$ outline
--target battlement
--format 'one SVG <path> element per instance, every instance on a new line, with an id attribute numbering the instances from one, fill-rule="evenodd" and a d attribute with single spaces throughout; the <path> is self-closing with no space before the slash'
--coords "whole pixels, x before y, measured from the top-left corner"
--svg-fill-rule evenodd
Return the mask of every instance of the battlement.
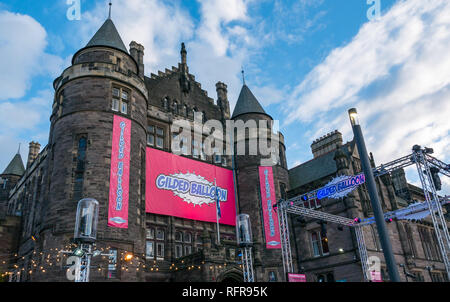
<path id="1" fill-rule="evenodd" d="M 318 157 L 324 154 L 337 149 L 340 145 L 341 147 L 343 143 L 342 134 L 337 130 L 334 131 L 329 133 L 313 141 L 311 145 L 311 149 L 314 156 L 314 158 Z"/>

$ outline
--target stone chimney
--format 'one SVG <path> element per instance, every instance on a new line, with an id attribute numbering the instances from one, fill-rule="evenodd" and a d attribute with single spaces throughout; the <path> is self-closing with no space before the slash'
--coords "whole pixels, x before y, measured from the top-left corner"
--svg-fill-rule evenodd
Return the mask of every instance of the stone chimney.
<path id="1" fill-rule="evenodd" d="M 138 64 L 138 74 L 143 80 L 144 78 L 144 64 L 143 60 L 144 54 L 144 46 L 134 41 L 132 41 L 129 46 L 130 46 L 130 52 L 131 56 L 135 59 Z"/>
<path id="2" fill-rule="evenodd" d="M 222 82 L 218 82 L 217 84 L 216 82 L 217 100 L 217 105 L 220 107 L 222 114 L 223 119 L 226 120 L 230 118 L 230 111 L 229 102 L 227 96 L 227 86 L 226 84 Z"/>
<path id="3" fill-rule="evenodd" d="M 318 139 L 317 139 L 312 143 L 311 148 L 314 158 L 316 158 L 324 154 L 337 149 L 338 147 L 342 146 L 343 142 L 342 135 L 338 130 L 336 130 L 332 132 Z"/>
<path id="4" fill-rule="evenodd" d="M 27 163 L 27 168 L 30 166 L 37 157 L 39 153 L 41 145 L 37 142 L 32 141 L 32 142 L 29 143 L 29 151 Z"/>

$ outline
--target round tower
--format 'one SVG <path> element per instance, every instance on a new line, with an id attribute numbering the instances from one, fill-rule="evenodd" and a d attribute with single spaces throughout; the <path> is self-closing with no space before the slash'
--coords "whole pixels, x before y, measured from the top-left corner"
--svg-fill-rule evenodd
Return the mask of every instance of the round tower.
<path id="1" fill-rule="evenodd" d="M 254 244 L 253 248 L 255 276 L 257 282 L 278 281 L 284 281 L 283 268 L 281 262 L 281 247 L 279 240 L 270 240 L 267 231 L 273 234 L 275 239 L 279 233 L 279 228 L 277 214 L 269 204 L 269 199 L 272 205 L 282 198 L 287 198 L 286 194 L 289 182 L 288 173 L 286 164 L 284 138 L 280 132 L 272 134 L 275 130 L 273 118 L 266 113 L 249 88 L 244 83 L 232 116 L 235 128 L 234 142 L 236 164 L 239 207 L 239 213 L 250 214 Z"/>
<path id="2" fill-rule="evenodd" d="M 44 254 L 56 248 L 66 250 L 73 237 L 77 204 L 82 198 L 95 198 L 99 203 L 98 231 L 96 247 L 105 253 L 111 251 L 117 254 L 115 267 L 108 264 L 108 257 L 97 257 L 92 260 L 90 276 L 91 281 L 110 279 L 132 281 L 143 281 L 137 265 L 144 261 L 145 225 L 145 158 L 146 136 L 147 94 L 143 74 L 143 46 L 133 42 L 129 53 L 124 44 L 111 19 L 109 17 L 86 46 L 74 54 L 71 65 L 54 82 L 55 93 L 49 139 L 48 165 L 49 181 L 49 192 L 44 214 L 45 224 L 39 237 L 41 247 Z M 46 274 L 45 280 L 52 276 L 60 276 L 59 280 L 67 280 L 65 272 L 58 273 L 59 267 L 54 272 Z M 125 216 L 119 219 L 111 216 L 111 208 L 120 209 Z M 133 253 L 134 259 L 125 262 L 125 253 Z M 117 170 L 117 153 L 120 159 L 120 170 Z M 109 264 L 113 264 L 113 258 Z"/>

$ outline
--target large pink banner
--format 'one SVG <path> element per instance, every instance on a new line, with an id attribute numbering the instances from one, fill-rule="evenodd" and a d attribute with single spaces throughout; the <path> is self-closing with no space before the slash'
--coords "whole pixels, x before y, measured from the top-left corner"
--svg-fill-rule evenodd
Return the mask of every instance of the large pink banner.
<path id="1" fill-rule="evenodd" d="M 128 228 L 128 215 L 129 193 L 129 181 L 130 159 L 130 146 L 131 120 L 115 115 L 113 123 L 112 151 L 111 156 L 110 181 L 109 201 L 108 220 L 108 226 L 120 228 Z"/>
<path id="2" fill-rule="evenodd" d="M 279 229 L 278 217 L 276 212 L 274 211 L 273 206 L 276 202 L 276 198 L 273 177 L 273 172 L 272 167 L 264 167 L 260 166 L 259 169 L 259 173 L 261 193 L 262 204 L 264 225 L 266 245 L 267 249 L 281 249 L 281 243 Z"/>
<path id="3" fill-rule="evenodd" d="M 221 217 L 218 223 L 235 226 L 236 214 L 233 177 L 233 172 L 230 170 L 172 154 L 151 148 L 147 148 L 146 157 L 146 212 L 208 222 L 216 222 L 216 196 L 219 197 L 221 213 Z M 217 185 L 217 196 L 216 194 L 216 184 Z"/>

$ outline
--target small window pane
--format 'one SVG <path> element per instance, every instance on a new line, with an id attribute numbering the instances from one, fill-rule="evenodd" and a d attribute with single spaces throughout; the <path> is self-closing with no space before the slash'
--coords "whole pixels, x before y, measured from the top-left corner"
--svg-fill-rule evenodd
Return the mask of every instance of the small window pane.
<path id="1" fill-rule="evenodd" d="M 154 243 L 151 241 L 147 241 L 146 244 L 146 258 L 154 258 Z"/>
<path id="2" fill-rule="evenodd" d="M 192 239 L 191 233 L 185 233 L 185 242 L 187 243 L 191 243 Z"/>
<path id="3" fill-rule="evenodd" d="M 178 258 L 182 257 L 183 256 L 182 253 L 182 245 L 176 245 L 175 248 L 175 257 Z"/>
<path id="4" fill-rule="evenodd" d="M 157 230 L 157 232 L 156 239 L 160 240 L 164 240 L 164 231 L 162 230 Z"/>
<path id="5" fill-rule="evenodd" d="M 147 137 L 147 143 L 152 146 L 154 146 L 154 140 L 155 142 L 154 135 L 149 134 Z"/>
<path id="6" fill-rule="evenodd" d="M 122 99 L 127 100 L 128 100 L 128 93 L 124 91 L 122 93 Z"/>
<path id="7" fill-rule="evenodd" d="M 164 130 L 161 128 L 157 127 L 156 130 L 157 135 L 162 136 L 164 136 Z"/>
<path id="8" fill-rule="evenodd" d="M 176 232 L 175 235 L 175 241 L 179 241 L 178 242 L 182 241 L 182 233 L 180 232 Z"/>
<path id="9" fill-rule="evenodd" d="M 164 147 L 164 143 L 163 138 L 159 137 L 157 137 L 157 147 L 162 148 Z"/>
<path id="10" fill-rule="evenodd" d="M 192 247 L 190 245 L 186 245 L 188 246 L 185 246 L 185 255 L 190 255 L 192 252 Z"/>
<path id="11" fill-rule="evenodd" d="M 155 131 L 155 127 L 151 125 L 149 125 L 147 129 L 148 132 L 150 133 L 154 133 Z"/>
<path id="12" fill-rule="evenodd" d="M 113 99 L 112 102 L 112 110 L 115 111 L 119 111 L 119 100 L 115 99 Z"/>
<path id="13" fill-rule="evenodd" d="M 121 113 L 126 114 L 127 114 L 127 104 L 126 102 L 122 102 L 121 111 Z"/>
<path id="14" fill-rule="evenodd" d="M 154 229 L 147 229 L 146 232 L 146 238 L 149 239 L 154 239 Z"/>
<path id="15" fill-rule="evenodd" d="M 113 88 L 112 93 L 113 96 L 118 97 L 119 97 L 120 93 L 120 90 L 116 88 Z"/>
<path id="16" fill-rule="evenodd" d="M 157 257 L 160 258 L 164 258 L 164 244 L 160 243 L 157 243 L 156 247 L 157 249 Z"/>

